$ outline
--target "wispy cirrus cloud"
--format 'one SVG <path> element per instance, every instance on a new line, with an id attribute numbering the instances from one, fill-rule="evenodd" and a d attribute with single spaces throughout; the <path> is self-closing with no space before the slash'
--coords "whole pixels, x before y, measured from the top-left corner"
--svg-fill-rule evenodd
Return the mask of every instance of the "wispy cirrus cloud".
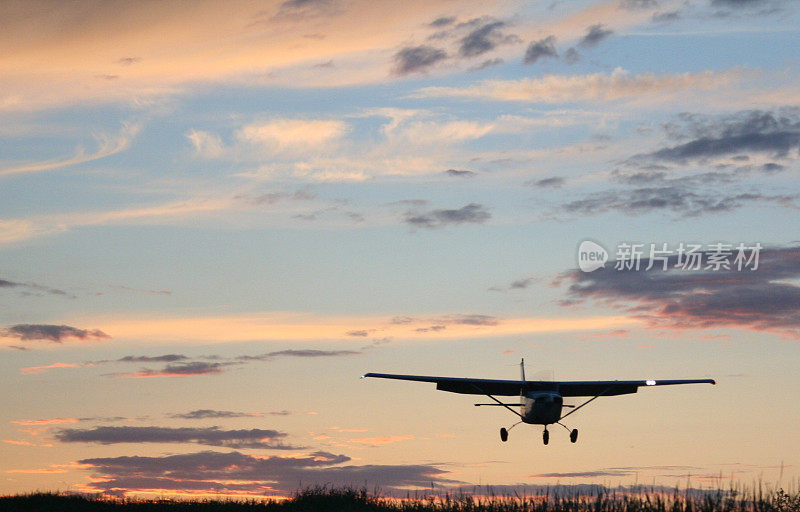
<path id="1" fill-rule="evenodd" d="M 120 153 L 128 149 L 141 128 L 140 124 L 124 123 L 117 135 L 109 135 L 101 134 L 96 136 L 97 149 L 93 152 L 88 153 L 82 148 L 78 148 L 75 154 L 71 157 L 21 165 L 0 170 L 0 177 L 15 174 L 39 172 L 47 171 L 81 164 L 102 159 L 112 155 Z"/>
<path id="2" fill-rule="evenodd" d="M 539 78 L 529 78 L 517 80 L 488 80 L 468 87 L 427 87 L 419 90 L 412 95 L 417 98 L 432 98 L 445 97 L 540 103 L 600 102 L 639 100 L 646 97 L 662 101 L 683 90 L 714 90 L 737 81 L 742 74 L 738 71 L 710 71 L 695 73 L 665 74 L 645 73 L 633 75 L 619 67 L 610 74 L 598 73 L 586 75 L 549 75 Z"/>
<path id="3" fill-rule="evenodd" d="M 26 367 L 20 368 L 20 373 L 24 375 L 37 375 L 53 369 L 68 368 L 75 368 L 80 367 L 80 365 L 71 363 L 54 363 L 49 365 L 37 366 Z"/>
<path id="4" fill-rule="evenodd" d="M 104 319 L 104 326 L 119 339 L 133 338 L 142 340 L 167 341 L 174 343 L 195 343 L 199 340 L 226 342 L 256 340 L 286 340 L 291 341 L 352 340 L 347 332 L 365 330 L 374 338 L 413 339 L 446 339 L 539 332 L 548 332 L 613 328 L 620 328 L 636 321 L 621 315 L 574 318 L 548 317 L 501 317 L 471 313 L 460 313 L 414 316 L 335 317 L 292 313 L 273 313 L 252 315 L 215 317 L 138 318 L 128 319 L 118 316 L 113 319 Z M 417 328 L 445 324 L 447 329 L 436 331 L 418 331 Z M 364 337 L 358 337 L 359 341 L 363 343 Z"/>
<path id="5" fill-rule="evenodd" d="M 415 439 L 413 435 L 395 435 L 393 436 L 381 436 L 367 437 L 351 439 L 350 442 L 374 447 Z"/>

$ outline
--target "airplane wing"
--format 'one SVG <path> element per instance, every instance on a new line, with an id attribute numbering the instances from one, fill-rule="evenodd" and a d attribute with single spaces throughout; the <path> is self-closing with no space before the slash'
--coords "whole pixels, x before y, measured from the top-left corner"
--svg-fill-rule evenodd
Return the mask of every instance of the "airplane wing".
<path id="1" fill-rule="evenodd" d="M 641 380 L 619 381 L 524 381 L 525 392 L 538 391 L 554 391 L 566 397 L 593 396 L 609 396 L 636 393 L 639 387 L 701 383 L 717 384 L 713 379 L 686 379 L 682 380 Z M 435 383 L 437 390 L 466 394 L 479 394 L 507 396 L 517 396 L 521 394 L 523 383 L 518 380 L 499 380 L 409 375 L 374 373 L 366 373 L 362 378 L 370 377 Z"/>

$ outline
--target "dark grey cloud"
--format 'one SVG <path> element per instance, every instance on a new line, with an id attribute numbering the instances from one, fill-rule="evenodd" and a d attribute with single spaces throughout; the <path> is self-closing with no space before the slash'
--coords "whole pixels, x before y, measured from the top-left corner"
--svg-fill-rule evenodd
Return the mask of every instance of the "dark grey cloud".
<path id="1" fill-rule="evenodd" d="M 765 0 L 712 0 L 711 4 L 718 7 L 737 8 L 741 8 L 760 7 L 769 3 Z"/>
<path id="2" fill-rule="evenodd" d="M 273 17 L 276 19 L 287 19 L 297 21 L 302 21 L 307 18 L 313 18 L 333 14 L 339 9 L 337 0 L 287 0 L 281 3 L 278 13 Z M 266 23 L 269 19 L 260 14 L 256 15 L 257 22 Z"/>
<path id="3" fill-rule="evenodd" d="M 346 335 L 356 337 L 365 337 L 369 335 L 369 331 L 365 330 L 354 330 L 346 332 Z"/>
<path id="4" fill-rule="evenodd" d="M 0 288 L 17 289 L 23 292 L 23 295 L 36 295 L 40 296 L 44 294 L 63 296 L 70 298 L 76 298 L 74 295 L 62 290 L 34 283 L 24 283 L 11 281 L 3 279 L 0 279 Z"/>
<path id="5" fill-rule="evenodd" d="M 426 45 L 411 47 L 406 47 L 397 52 L 394 57 L 395 66 L 394 71 L 397 75 L 405 75 L 417 72 L 422 72 L 427 70 L 437 63 L 447 58 L 447 53 L 441 49 Z"/>
<path id="6" fill-rule="evenodd" d="M 564 55 L 564 60 L 567 64 L 571 65 L 576 63 L 581 60 L 581 54 L 573 47 L 567 50 Z"/>
<path id="7" fill-rule="evenodd" d="M 596 24 L 587 28 L 587 33 L 580 41 L 578 45 L 584 48 L 588 48 L 596 46 L 602 41 L 613 34 L 612 30 L 604 28 L 604 24 Z"/>
<path id="8" fill-rule="evenodd" d="M 432 21 L 429 25 L 432 27 L 440 28 L 445 27 L 451 25 L 456 22 L 456 17 L 447 16 L 443 16 L 436 19 Z"/>
<path id="9" fill-rule="evenodd" d="M 64 325 L 36 324 L 18 324 L 6 328 L 0 329 L 0 336 L 10 338 L 15 338 L 25 341 L 48 341 L 58 343 L 71 340 L 78 340 L 82 341 L 93 340 L 104 340 L 112 338 L 101 330 L 80 329 L 75 327 Z"/>
<path id="10" fill-rule="evenodd" d="M 558 54 L 556 51 L 555 46 L 556 38 L 552 35 L 540 40 L 532 42 L 528 47 L 525 54 L 524 59 L 524 64 L 532 64 L 543 58 L 558 58 Z"/>
<path id="11" fill-rule="evenodd" d="M 470 223 L 475 224 L 480 224 L 490 219 L 491 215 L 483 205 L 475 203 L 471 203 L 459 209 L 439 209 L 421 213 L 412 211 L 406 212 L 404 222 L 414 227 L 431 228 L 437 228 L 449 225 L 457 225 Z"/>
<path id="12" fill-rule="evenodd" d="M 254 205 L 272 205 L 285 200 L 298 201 L 308 201 L 316 199 L 317 195 L 311 190 L 307 188 L 303 188 L 290 192 L 269 192 L 253 196 L 243 194 L 235 196 L 235 199 L 242 200 Z"/>
<path id="13" fill-rule="evenodd" d="M 166 355 L 152 356 L 125 356 L 116 360 L 118 362 L 129 362 L 133 363 L 150 362 L 172 362 L 181 361 L 189 359 L 188 356 L 177 354 L 164 354 Z"/>
<path id="14" fill-rule="evenodd" d="M 185 419 L 207 419 L 230 418 L 253 417 L 261 416 L 260 414 L 226 411 L 207 409 L 198 409 L 189 412 L 180 414 L 179 413 L 168 415 L 172 418 Z"/>
<path id="15" fill-rule="evenodd" d="M 513 281 L 509 286 L 510 289 L 526 289 L 537 280 L 533 277 L 529 277 L 527 278 L 521 279 Z"/>
<path id="16" fill-rule="evenodd" d="M 484 61 L 477 65 L 470 67 L 468 71 L 477 71 L 485 69 L 502 64 L 504 61 L 500 58 L 494 58 L 492 59 L 488 59 Z"/>
<path id="17" fill-rule="evenodd" d="M 123 291 L 153 295 L 171 296 L 172 292 L 168 290 L 162 290 L 142 289 L 119 285 L 109 285 L 109 288 Z"/>
<path id="18" fill-rule="evenodd" d="M 286 349 L 288 350 L 275 351 L 257 355 L 245 355 L 234 358 L 239 361 L 265 361 L 274 359 L 280 357 L 296 357 L 305 358 L 328 357 L 336 357 L 354 355 L 360 354 L 362 352 L 349 350 L 327 350 L 305 349 Z"/>
<path id="19" fill-rule="evenodd" d="M 800 108 L 785 108 L 777 111 L 765 111 L 757 110 L 743 111 L 723 116 L 710 116 L 686 113 L 679 115 L 677 123 L 664 124 L 664 129 L 669 138 L 686 142 L 677 145 L 666 147 L 645 155 L 637 155 L 636 159 L 649 158 L 661 161 L 683 163 L 689 161 L 724 156 L 743 159 L 750 153 L 766 154 L 776 158 L 785 158 L 793 153 L 796 157 L 800 146 Z"/>
<path id="20" fill-rule="evenodd" d="M 489 315 L 477 314 L 455 314 L 453 315 L 447 315 L 437 319 L 441 323 L 469 325 L 494 326 L 499 324 L 498 318 Z"/>
<path id="21" fill-rule="evenodd" d="M 635 10 L 640 9 L 648 9 L 656 7 L 658 4 L 658 0 L 620 0 L 620 6 L 625 9 Z"/>
<path id="22" fill-rule="evenodd" d="M 501 292 L 511 290 L 518 290 L 527 289 L 531 285 L 539 281 L 539 279 L 532 276 L 512 281 L 509 285 L 505 286 L 493 286 L 488 289 L 491 291 L 496 291 Z"/>
<path id="23" fill-rule="evenodd" d="M 524 183 L 524 185 L 530 186 L 538 188 L 561 188 L 564 184 L 566 180 L 561 177 L 550 177 L 546 178 L 537 180 L 529 180 Z"/>
<path id="24" fill-rule="evenodd" d="M 143 369 L 133 373 L 122 373 L 112 374 L 112 376 L 119 377 L 132 377 L 136 378 L 159 377 L 183 377 L 207 375 L 215 375 L 223 373 L 226 367 L 235 365 L 240 363 L 232 362 L 217 362 L 193 361 L 175 364 L 169 364 L 161 369 Z"/>
<path id="25" fill-rule="evenodd" d="M 461 39 L 459 49 L 459 54 L 463 57 L 474 57 L 492 51 L 499 45 L 507 43 L 515 42 L 519 40 L 516 36 L 503 34 L 501 29 L 506 26 L 505 22 L 488 20 L 474 29 Z"/>
<path id="26" fill-rule="evenodd" d="M 467 170 L 449 169 L 444 173 L 453 177 L 474 177 L 477 173 Z"/>
<path id="27" fill-rule="evenodd" d="M 189 443 L 234 448 L 297 449 L 291 446 L 282 444 L 276 441 L 288 435 L 277 430 L 255 429 L 223 430 L 218 427 L 195 428 L 185 427 L 177 428 L 150 426 L 137 427 L 131 426 L 101 426 L 90 429 L 63 429 L 56 432 L 55 437 L 61 442 L 67 443 L 82 442 L 106 444 L 131 443 Z"/>
<path id="28" fill-rule="evenodd" d="M 641 261 L 640 270 L 615 270 L 613 262 L 607 263 L 605 268 L 589 273 L 572 270 L 562 275 L 555 284 L 568 283 L 566 305 L 592 300 L 605 304 L 647 321 L 654 327 L 687 328 L 695 329 L 719 327 L 735 327 L 752 330 L 777 332 L 795 338 L 800 338 L 800 286 L 793 284 L 800 276 L 800 248 L 761 249 L 757 270 L 746 268 L 740 271 L 734 263 L 738 251 L 735 244 L 729 258 L 730 270 L 706 268 L 710 250 L 702 251 L 703 268 L 697 270 L 687 271 L 677 267 L 678 254 L 667 257 L 667 270 L 663 270 L 663 263 L 658 260 L 650 271 L 644 271 L 649 265 L 649 253 Z M 753 252 L 745 251 L 745 257 Z"/>
<path id="29" fill-rule="evenodd" d="M 583 198 L 562 205 L 563 210 L 569 213 L 585 215 L 591 215 L 613 211 L 633 215 L 647 214 L 656 211 L 670 210 L 687 217 L 694 217 L 704 214 L 734 211 L 748 204 L 773 204 L 794 207 L 799 195 L 766 195 L 755 192 L 732 194 L 723 194 L 718 191 L 694 191 L 691 187 L 678 183 L 671 183 L 660 186 L 644 187 L 622 190 L 608 190 L 589 194 Z"/>
<path id="30" fill-rule="evenodd" d="M 351 461 L 350 457 L 326 452 L 317 452 L 297 457 L 255 457 L 237 452 L 225 453 L 206 451 L 196 453 L 155 457 L 131 456 L 83 459 L 78 462 L 85 465 L 95 477 L 89 485 L 96 491 L 109 493 L 134 492 L 145 489 L 164 489 L 170 491 L 195 491 L 260 495 L 291 495 L 299 488 L 326 486 L 337 488 L 348 486 L 358 487 L 367 482 L 385 492 L 404 495 L 408 488 L 429 489 L 431 485 L 451 485 L 459 482 L 446 478 L 447 472 L 432 465 L 341 465 Z"/>
<path id="31" fill-rule="evenodd" d="M 141 58 L 137 57 L 123 57 L 125 58 L 121 58 L 116 62 L 119 64 L 124 66 L 128 66 L 141 62 Z"/>
<path id="32" fill-rule="evenodd" d="M 681 19 L 681 15 L 679 11 L 670 11 L 666 12 L 661 12 L 653 14 L 652 21 L 656 23 L 667 23 L 677 21 Z"/>

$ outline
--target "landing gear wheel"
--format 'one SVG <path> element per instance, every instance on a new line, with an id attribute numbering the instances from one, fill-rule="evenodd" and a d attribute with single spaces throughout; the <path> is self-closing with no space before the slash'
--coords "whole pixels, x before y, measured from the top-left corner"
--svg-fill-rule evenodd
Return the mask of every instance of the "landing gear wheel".
<path id="1" fill-rule="evenodd" d="M 576 443 L 578 436 L 578 431 L 577 429 L 573 429 L 570 433 L 570 440 L 572 443 Z"/>
<path id="2" fill-rule="evenodd" d="M 500 431 L 501 442 L 506 442 L 508 438 L 508 430 L 505 428 L 501 428 Z"/>
<path id="3" fill-rule="evenodd" d="M 544 429 L 543 436 L 543 444 L 546 445 L 549 443 L 549 431 L 545 430 Z"/>

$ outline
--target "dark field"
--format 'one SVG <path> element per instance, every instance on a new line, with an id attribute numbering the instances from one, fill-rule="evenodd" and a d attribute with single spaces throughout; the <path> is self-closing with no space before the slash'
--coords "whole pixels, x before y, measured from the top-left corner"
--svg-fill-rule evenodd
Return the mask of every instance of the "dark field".
<path id="1" fill-rule="evenodd" d="M 229 512 L 262 511 L 287 512 L 345 511 L 394 512 L 800 512 L 800 493 L 794 492 L 756 490 L 752 491 L 676 491 L 669 493 L 643 491 L 633 495 L 628 492 L 616 491 L 605 492 L 592 496 L 561 496 L 554 494 L 532 497 L 477 497 L 466 495 L 422 498 L 394 499 L 372 495 L 363 490 L 318 488 L 299 492 L 289 500 L 277 501 L 254 500 L 250 501 L 227 500 L 223 501 L 145 500 L 113 500 L 83 496 L 48 493 L 0 497 L 0 510 L 49 512 L 96 511 L 144 512 L 155 511 L 216 511 Z"/>

